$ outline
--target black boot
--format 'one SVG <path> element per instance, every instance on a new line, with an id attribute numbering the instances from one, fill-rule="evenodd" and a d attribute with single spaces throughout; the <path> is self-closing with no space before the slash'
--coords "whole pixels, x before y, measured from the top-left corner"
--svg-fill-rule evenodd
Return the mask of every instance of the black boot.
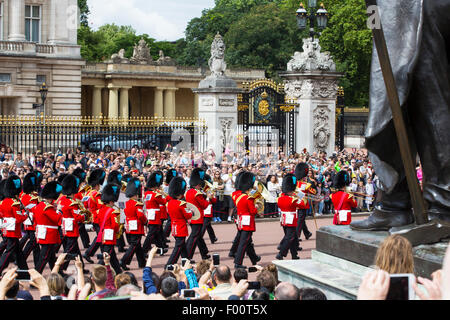
<path id="1" fill-rule="evenodd" d="M 367 219 L 358 221 L 353 221 L 350 225 L 351 229 L 355 230 L 364 231 L 387 231 L 393 227 L 399 227 L 407 225 L 414 223 L 414 218 L 412 214 L 411 210 L 402 210 L 395 211 L 385 210 L 380 207 L 376 207 L 371 214 Z"/>

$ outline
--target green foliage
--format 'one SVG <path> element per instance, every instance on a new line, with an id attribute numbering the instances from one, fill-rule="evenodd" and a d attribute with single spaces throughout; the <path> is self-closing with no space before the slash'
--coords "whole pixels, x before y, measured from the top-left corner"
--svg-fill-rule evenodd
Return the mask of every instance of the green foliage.
<path id="1" fill-rule="evenodd" d="M 88 26 L 88 16 L 90 12 L 87 4 L 87 0 L 78 0 L 78 6 L 80 10 L 80 22 L 82 26 Z"/>

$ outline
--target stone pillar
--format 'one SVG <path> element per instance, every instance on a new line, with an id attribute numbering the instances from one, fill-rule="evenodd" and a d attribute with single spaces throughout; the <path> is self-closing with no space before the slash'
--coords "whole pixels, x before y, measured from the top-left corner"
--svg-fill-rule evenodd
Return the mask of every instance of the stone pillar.
<path id="1" fill-rule="evenodd" d="M 175 118 L 176 116 L 176 107 L 175 94 L 176 90 L 179 90 L 176 88 L 165 88 L 164 93 L 164 117 L 169 118 Z"/>
<path id="2" fill-rule="evenodd" d="M 24 0 L 9 0 L 9 18 L 8 16 L 9 23 L 9 30 L 8 41 L 25 41 L 25 4 Z"/>
<path id="3" fill-rule="evenodd" d="M 154 112 L 155 116 L 160 117 L 164 117 L 164 112 L 163 97 L 164 89 L 159 87 L 156 87 L 154 90 Z"/>
<path id="4" fill-rule="evenodd" d="M 198 118 L 199 114 L 199 95 L 197 94 L 195 94 L 194 99 L 194 118 Z"/>
<path id="5" fill-rule="evenodd" d="M 109 96 L 108 113 L 108 117 L 111 118 L 118 118 L 119 114 L 118 94 L 118 88 L 111 85 L 108 85 L 109 91 Z"/>
<path id="6" fill-rule="evenodd" d="M 94 86 L 93 93 L 92 112 L 92 116 L 97 117 L 101 115 L 102 111 L 102 98 L 101 96 L 103 87 L 99 86 Z"/>
<path id="7" fill-rule="evenodd" d="M 128 119 L 129 117 L 129 89 L 131 89 L 131 87 L 121 87 L 120 90 L 120 118 L 124 119 Z"/>

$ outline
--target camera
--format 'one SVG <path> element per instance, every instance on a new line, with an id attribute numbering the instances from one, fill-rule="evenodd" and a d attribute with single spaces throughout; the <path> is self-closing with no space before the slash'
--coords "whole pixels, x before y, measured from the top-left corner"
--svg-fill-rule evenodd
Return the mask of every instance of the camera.
<path id="1" fill-rule="evenodd" d="M 248 268 L 248 272 L 250 273 L 257 272 L 257 268 L 252 266 Z"/>
<path id="2" fill-rule="evenodd" d="M 186 298 L 195 298 L 196 296 L 196 292 L 194 290 L 190 289 L 182 289 L 181 291 L 181 295 L 185 297 Z"/>
<path id="3" fill-rule="evenodd" d="M 172 265 L 167 265 L 166 268 L 166 270 L 171 271 L 175 270 L 174 269 L 174 266 Z"/>
<path id="4" fill-rule="evenodd" d="M 31 281 L 31 277 L 28 270 L 16 270 L 17 276 L 15 279 L 15 280 L 20 281 Z"/>
<path id="5" fill-rule="evenodd" d="M 256 281 L 249 281 L 248 284 L 248 288 L 249 290 L 254 289 L 252 290 L 257 290 L 261 288 L 260 282 Z"/>

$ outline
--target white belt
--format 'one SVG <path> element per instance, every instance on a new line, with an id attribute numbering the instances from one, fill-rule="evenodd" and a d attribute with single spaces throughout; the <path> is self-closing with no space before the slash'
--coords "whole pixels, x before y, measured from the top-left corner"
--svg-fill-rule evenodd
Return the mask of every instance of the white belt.
<path id="1" fill-rule="evenodd" d="M 43 228 L 41 227 L 52 229 L 58 229 L 58 227 L 56 226 L 40 225 L 38 225 L 36 226 Z"/>
<path id="2" fill-rule="evenodd" d="M 296 211 L 292 212 L 281 211 L 282 214 L 297 214 L 297 212 Z"/>

